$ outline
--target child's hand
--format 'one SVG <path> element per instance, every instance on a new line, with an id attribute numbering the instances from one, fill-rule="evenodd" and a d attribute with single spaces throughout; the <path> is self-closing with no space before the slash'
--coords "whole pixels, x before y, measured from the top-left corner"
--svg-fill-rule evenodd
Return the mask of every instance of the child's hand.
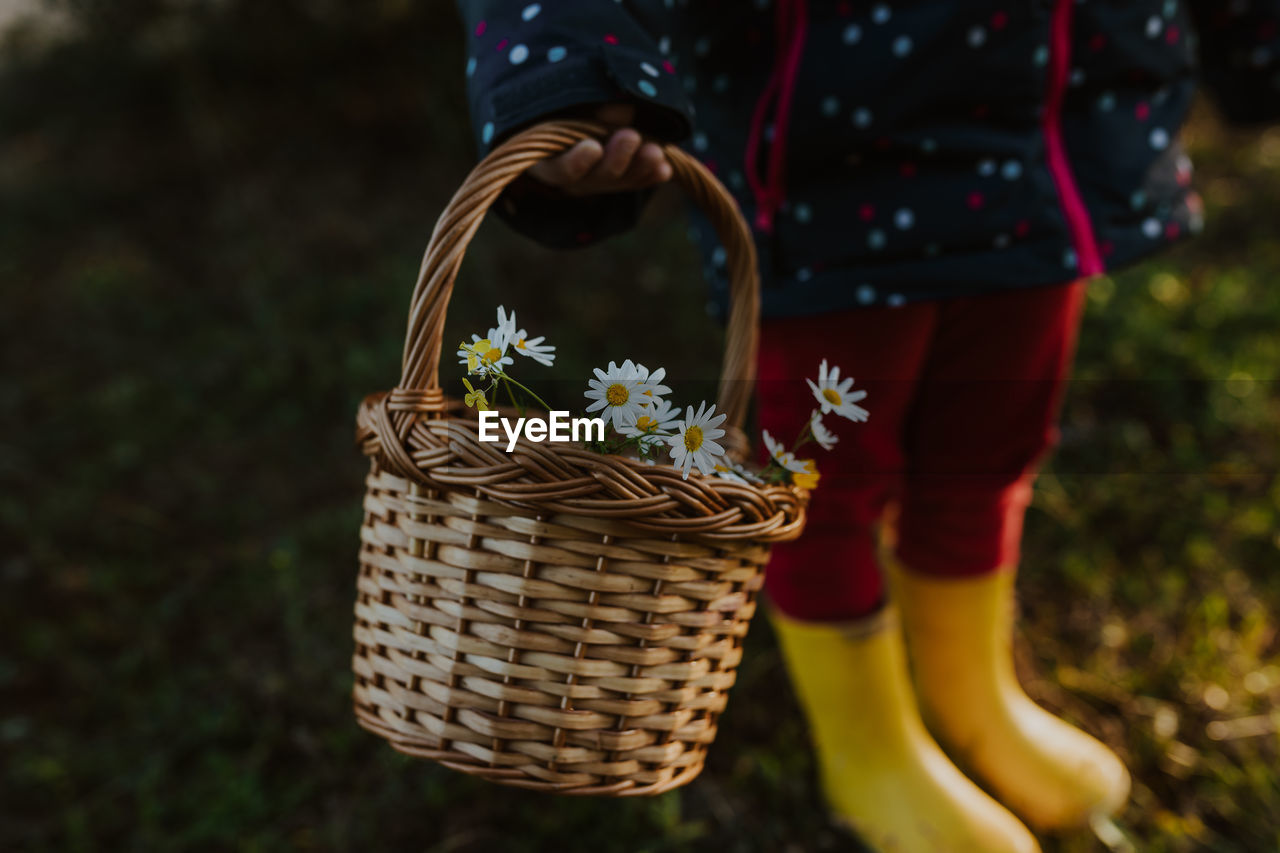
<path id="1" fill-rule="evenodd" d="M 643 141 L 639 133 L 630 126 L 635 116 L 635 107 L 628 104 L 611 104 L 600 107 L 594 117 L 614 129 L 604 145 L 593 139 L 583 140 L 561 154 L 536 164 L 527 171 L 530 176 L 572 195 L 586 195 L 643 189 L 669 180 L 673 173 L 659 144 Z"/>

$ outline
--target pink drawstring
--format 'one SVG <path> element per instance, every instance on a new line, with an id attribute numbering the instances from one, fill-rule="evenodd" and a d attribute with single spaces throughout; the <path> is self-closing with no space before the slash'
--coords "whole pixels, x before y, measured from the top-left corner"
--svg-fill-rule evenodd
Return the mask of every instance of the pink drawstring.
<path id="1" fill-rule="evenodd" d="M 1049 170 L 1057 188 L 1061 208 L 1072 238 L 1080 275 L 1086 277 L 1102 274 L 1106 268 L 1094 232 L 1088 210 L 1082 198 L 1071 168 L 1062 132 L 1061 114 L 1068 84 L 1071 64 L 1073 0 L 1056 0 L 1051 19 L 1050 65 L 1047 78 L 1048 87 L 1042 119 L 1042 128 Z"/>
<path id="2" fill-rule="evenodd" d="M 785 200 L 785 158 L 791 103 L 804 43 L 807 20 L 806 0 L 776 0 L 776 54 L 775 65 L 754 109 L 745 154 L 746 177 L 756 202 L 755 227 L 767 233 L 772 233 L 775 215 Z M 760 144 L 763 137 L 768 108 L 775 95 L 777 100 L 773 121 L 774 132 L 764 179 L 760 178 L 757 167 Z"/>

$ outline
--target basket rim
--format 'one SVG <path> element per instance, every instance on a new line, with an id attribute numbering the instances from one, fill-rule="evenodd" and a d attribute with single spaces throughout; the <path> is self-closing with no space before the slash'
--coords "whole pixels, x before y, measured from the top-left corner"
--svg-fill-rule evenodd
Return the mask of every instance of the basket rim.
<path id="1" fill-rule="evenodd" d="M 810 492 L 793 484 L 758 484 L 702 475 L 695 467 L 685 479 L 680 469 L 670 464 L 648 464 L 634 457 L 599 453 L 578 442 L 533 442 L 521 435 L 511 453 L 495 444 L 478 440 L 478 419 L 451 416 L 454 411 L 467 411 L 458 400 L 437 393 L 428 401 L 397 402 L 399 389 L 371 393 L 362 401 L 357 418 L 356 440 L 363 454 L 384 470 L 434 490 L 467 490 L 497 503 L 541 513 L 579 514 L 627 522 L 646 532 L 683 533 L 712 538 L 781 541 L 797 538 L 802 529 Z M 392 426 L 391 412 L 410 408 L 418 414 L 405 436 L 398 436 Z"/>

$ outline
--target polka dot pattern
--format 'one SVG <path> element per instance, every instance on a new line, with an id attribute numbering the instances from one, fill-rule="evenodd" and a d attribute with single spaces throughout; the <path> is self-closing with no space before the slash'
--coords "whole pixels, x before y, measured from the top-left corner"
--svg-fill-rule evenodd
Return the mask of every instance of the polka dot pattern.
<path id="1" fill-rule="evenodd" d="M 889 305 L 941 295 L 931 271 L 942 271 L 948 294 L 1015 285 L 1025 278 L 1048 284 L 1080 274 L 1087 259 L 1065 224 L 1056 175 L 1045 158 L 1045 99 L 1051 79 L 1061 87 L 1066 160 L 1078 186 L 1106 188 L 1083 196 L 1096 232 L 1097 251 L 1111 265 L 1120 265 L 1194 231 L 1203 219 L 1191 200 L 1191 169 L 1177 142 L 1191 92 L 1184 71 L 1192 40 L 1188 4 L 1179 0 L 1073 1 L 1072 54 L 1062 58 L 1040 12 L 999 0 L 986 4 L 859 2 L 810 3 L 801 58 L 786 121 L 779 121 L 780 78 L 752 124 L 777 54 L 777 0 L 754 0 L 715 22 L 692 12 L 696 0 L 634 0 L 586 5 L 568 16 L 562 3 L 478 1 L 463 5 L 468 39 L 465 70 L 478 139 L 484 149 L 529 117 L 519 110 L 533 101 L 549 111 L 618 98 L 618 87 L 672 119 L 667 130 L 721 177 L 753 223 L 772 150 L 786 140 L 780 180 L 766 188 L 782 195 L 772 218 L 771 265 L 810 295 L 804 310 L 856 305 Z M 564 231 L 591 241 L 629 226 L 635 210 L 580 204 L 544 214 L 522 208 L 506 217 L 520 228 Z M 1256 70 L 1280 104 L 1280 33 L 1259 36 L 1258 19 L 1249 17 L 1249 37 L 1221 57 L 1238 70 Z M 713 281 L 723 281 L 723 254 L 704 223 L 696 228 Z M 912 93 L 947 109 L 904 102 L 895 86 L 909 79 L 935 88 Z M 1224 34 L 1230 29 L 1254 0 L 1223 0 Z M 573 83 L 558 103 L 557 76 L 534 73 L 558 64 Z M 772 292 L 766 282 L 765 312 L 786 304 L 785 285 Z M 744 155 L 749 134 L 759 147 L 754 165 Z M 956 269 L 973 270 L 971 279 L 955 281 Z"/>

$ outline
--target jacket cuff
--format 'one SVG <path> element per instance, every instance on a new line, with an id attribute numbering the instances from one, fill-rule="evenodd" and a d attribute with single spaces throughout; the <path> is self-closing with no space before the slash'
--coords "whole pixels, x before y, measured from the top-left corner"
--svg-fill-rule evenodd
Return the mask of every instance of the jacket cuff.
<path id="1" fill-rule="evenodd" d="M 590 114 L 590 107 L 613 102 L 630 102 L 636 106 L 635 126 L 644 134 L 667 143 L 681 142 L 691 134 L 693 111 L 677 81 L 673 68 L 656 55 L 607 43 L 588 50 L 579 45 L 577 56 L 526 69 L 482 93 L 472 105 L 472 120 L 481 157 L 522 128 L 557 115 Z M 550 248 L 564 249 L 586 246 L 630 229 L 636 223 L 654 191 L 650 190 L 586 196 L 568 196 L 530 179 L 519 179 L 501 195 L 493 212 L 516 231 Z"/>
<path id="2" fill-rule="evenodd" d="M 569 249 L 587 246 L 628 230 L 635 225 L 653 193 L 654 189 L 585 196 L 570 196 L 530 179 L 517 179 L 498 199 L 493 212 L 516 231 L 549 248 Z"/>
<path id="3" fill-rule="evenodd" d="M 578 45 L 575 56 L 549 62 L 555 48 L 548 50 L 548 58 L 537 67 L 526 68 L 482 92 L 472 103 L 471 118 L 481 157 L 518 129 L 572 109 L 618 101 L 631 102 L 637 107 L 636 125 L 640 130 L 665 142 L 681 142 L 691 134 L 693 111 L 677 81 L 674 68 L 658 56 L 627 47 L 605 43 L 589 48 Z"/>

